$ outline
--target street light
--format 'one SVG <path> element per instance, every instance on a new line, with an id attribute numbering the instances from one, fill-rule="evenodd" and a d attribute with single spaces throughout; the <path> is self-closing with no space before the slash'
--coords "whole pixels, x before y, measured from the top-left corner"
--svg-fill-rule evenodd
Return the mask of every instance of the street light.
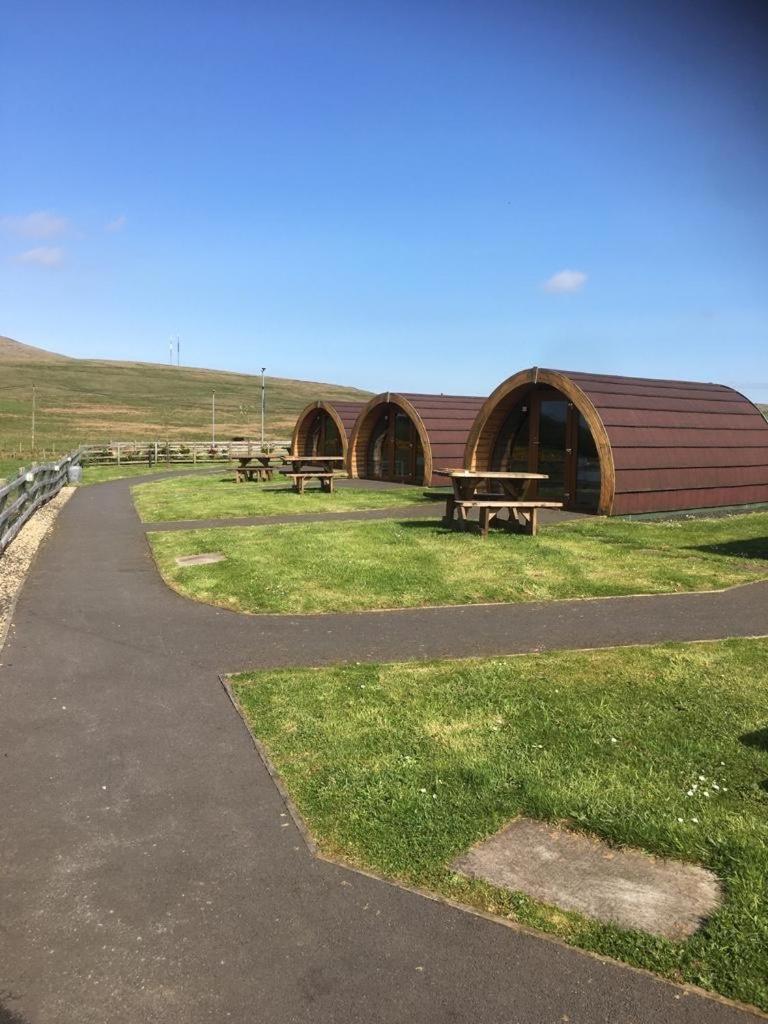
<path id="1" fill-rule="evenodd" d="M 261 370 L 261 449 L 264 450 L 265 440 L 265 378 L 264 376 L 266 367 L 262 367 Z"/>

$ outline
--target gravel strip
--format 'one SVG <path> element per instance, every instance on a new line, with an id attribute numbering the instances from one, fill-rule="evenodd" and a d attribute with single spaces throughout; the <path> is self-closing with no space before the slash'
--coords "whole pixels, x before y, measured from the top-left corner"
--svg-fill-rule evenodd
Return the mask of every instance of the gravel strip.
<path id="1" fill-rule="evenodd" d="M 63 487 L 58 494 L 34 514 L 0 558 L 0 650 L 3 645 L 9 630 L 16 601 L 40 544 L 52 528 L 59 511 L 75 491 L 75 487 Z"/>

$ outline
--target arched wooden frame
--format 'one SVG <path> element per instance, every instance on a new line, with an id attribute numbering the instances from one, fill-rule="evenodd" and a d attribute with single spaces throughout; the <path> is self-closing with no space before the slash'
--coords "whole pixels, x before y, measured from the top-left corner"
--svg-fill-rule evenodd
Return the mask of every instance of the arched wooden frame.
<path id="1" fill-rule="evenodd" d="M 373 429 L 381 413 L 381 407 L 388 404 L 395 405 L 410 418 L 418 434 L 424 456 L 424 468 L 422 480 L 416 482 L 427 486 L 432 478 L 432 455 L 430 441 L 422 418 L 411 402 L 403 396 L 395 393 L 384 393 L 373 397 L 364 407 L 356 421 L 351 434 L 347 454 L 347 471 L 351 478 L 363 478 L 366 470 L 368 448 Z"/>
<path id="2" fill-rule="evenodd" d="M 347 432 L 338 413 L 332 404 L 327 402 L 318 400 L 311 403 L 302 410 L 297 419 L 292 436 L 291 451 L 297 454 L 309 454 L 307 447 L 309 435 L 309 431 L 314 415 L 318 411 L 322 411 L 328 415 L 338 430 L 341 441 L 342 449 L 341 453 L 346 459 L 348 452 Z"/>
<path id="3" fill-rule="evenodd" d="M 583 416 L 591 432 L 599 456 L 601 479 L 598 514 L 610 515 L 613 506 L 615 490 L 615 472 L 611 448 L 606 429 L 594 405 L 585 393 L 567 376 L 556 371 L 534 368 L 517 373 L 500 384 L 483 404 L 470 431 L 465 450 L 465 467 L 474 470 L 489 470 L 492 450 L 501 428 L 511 409 L 536 385 L 548 385 L 564 395 Z"/>

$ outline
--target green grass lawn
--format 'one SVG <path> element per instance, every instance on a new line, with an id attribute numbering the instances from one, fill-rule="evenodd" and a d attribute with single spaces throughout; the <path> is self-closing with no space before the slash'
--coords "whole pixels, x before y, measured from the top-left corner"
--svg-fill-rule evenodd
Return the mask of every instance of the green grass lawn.
<path id="1" fill-rule="evenodd" d="M 83 467 L 83 475 L 82 484 L 87 485 L 140 476 L 156 473 L 176 472 L 189 474 L 193 472 L 193 467 L 188 464 L 165 464 L 161 462 L 153 466 L 149 466 L 145 463 L 140 464 L 106 465 L 87 465 Z M 200 467 L 201 470 L 207 467 Z"/>
<path id="2" fill-rule="evenodd" d="M 83 465 L 83 473 L 82 484 L 87 485 L 143 475 L 156 472 L 179 471 L 191 472 L 192 467 L 188 465 L 166 465 L 161 463 L 154 467 L 150 467 L 145 463 L 139 465 Z M 5 477 L 12 480 L 17 474 L 20 466 L 28 467 L 32 465 L 32 460 L 7 459 L 0 461 L 0 478 Z"/>
<path id="3" fill-rule="evenodd" d="M 264 671 L 234 677 L 234 690 L 253 732 L 264 744 L 324 853 L 560 936 L 568 942 L 768 1009 L 768 641 L 735 640 L 723 642 L 459 661 Z M 610 842 L 709 866 L 724 882 L 725 904 L 696 935 L 681 943 L 602 924 L 454 874 L 447 866 L 455 856 L 521 813 L 599 835 Z"/>
<path id="4" fill-rule="evenodd" d="M 0 479 L 10 480 L 14 478 L 18 475 L 19 468 L 29 464 L 29 462 L 19 459 L 5 458 L 0 460 Z"/>
<path id="5" fill-rule="evenodd" d="M 236 484 L 231 469 L 222 476 L 209 476 L 203 479 L 190 477 L 138 485 L 133 490 L 134 501 L 143 521 L 150 522 L 325 512 L 344 512 L 357 510 L 405 506 L 426 501 L 424 487 L 402 487 L 385 490 L 339 488 L 331 496 L 314 487 L 301 496 L 295 493 L 287 480 L 279 479 L 270 484 L 248 483 Z"/>
<path id="6" fill-rule="evenodd" d="M 509 602 L 715 589 L 768 576 L 768 512 L 726 518 L 652 523 L 591 519 L 545 527 L 537 538 L 494 531 L 486 541 L 473 534 L 451 531 L 432 521 L 389 521 L 297 524 L 270 528 L 226 528 L 150 534 L 150 540 L 161 574 L 171 586 L 191 598 L 244 611 L 290 613 L 322 612 L 483 602 Z M 208 551 L 222 551 L 227 559 L 214 565 L 178 567 L 174 558 Z"/>

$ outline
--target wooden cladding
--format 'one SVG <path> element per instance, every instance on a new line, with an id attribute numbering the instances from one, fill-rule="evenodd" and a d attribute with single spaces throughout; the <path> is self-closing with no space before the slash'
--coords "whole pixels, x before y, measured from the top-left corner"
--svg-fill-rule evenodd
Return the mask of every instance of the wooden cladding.
<path id="1" fill-rule="evenodd" d="M 631 514 L 768 503 L 768 424 L 754 404 L 731 388 L 716 384 L 620 377 L 534 368 L 518 373 L 501 384 L 483 406 L 469 436 L 465 457 L 468 468 L 489 468 L 494 444 L 509 413 L 536 389 L 551 388 L 569 400 L 587 422 L 599 453 L 601 476 L 599 510 L 605 514 Z"/>

